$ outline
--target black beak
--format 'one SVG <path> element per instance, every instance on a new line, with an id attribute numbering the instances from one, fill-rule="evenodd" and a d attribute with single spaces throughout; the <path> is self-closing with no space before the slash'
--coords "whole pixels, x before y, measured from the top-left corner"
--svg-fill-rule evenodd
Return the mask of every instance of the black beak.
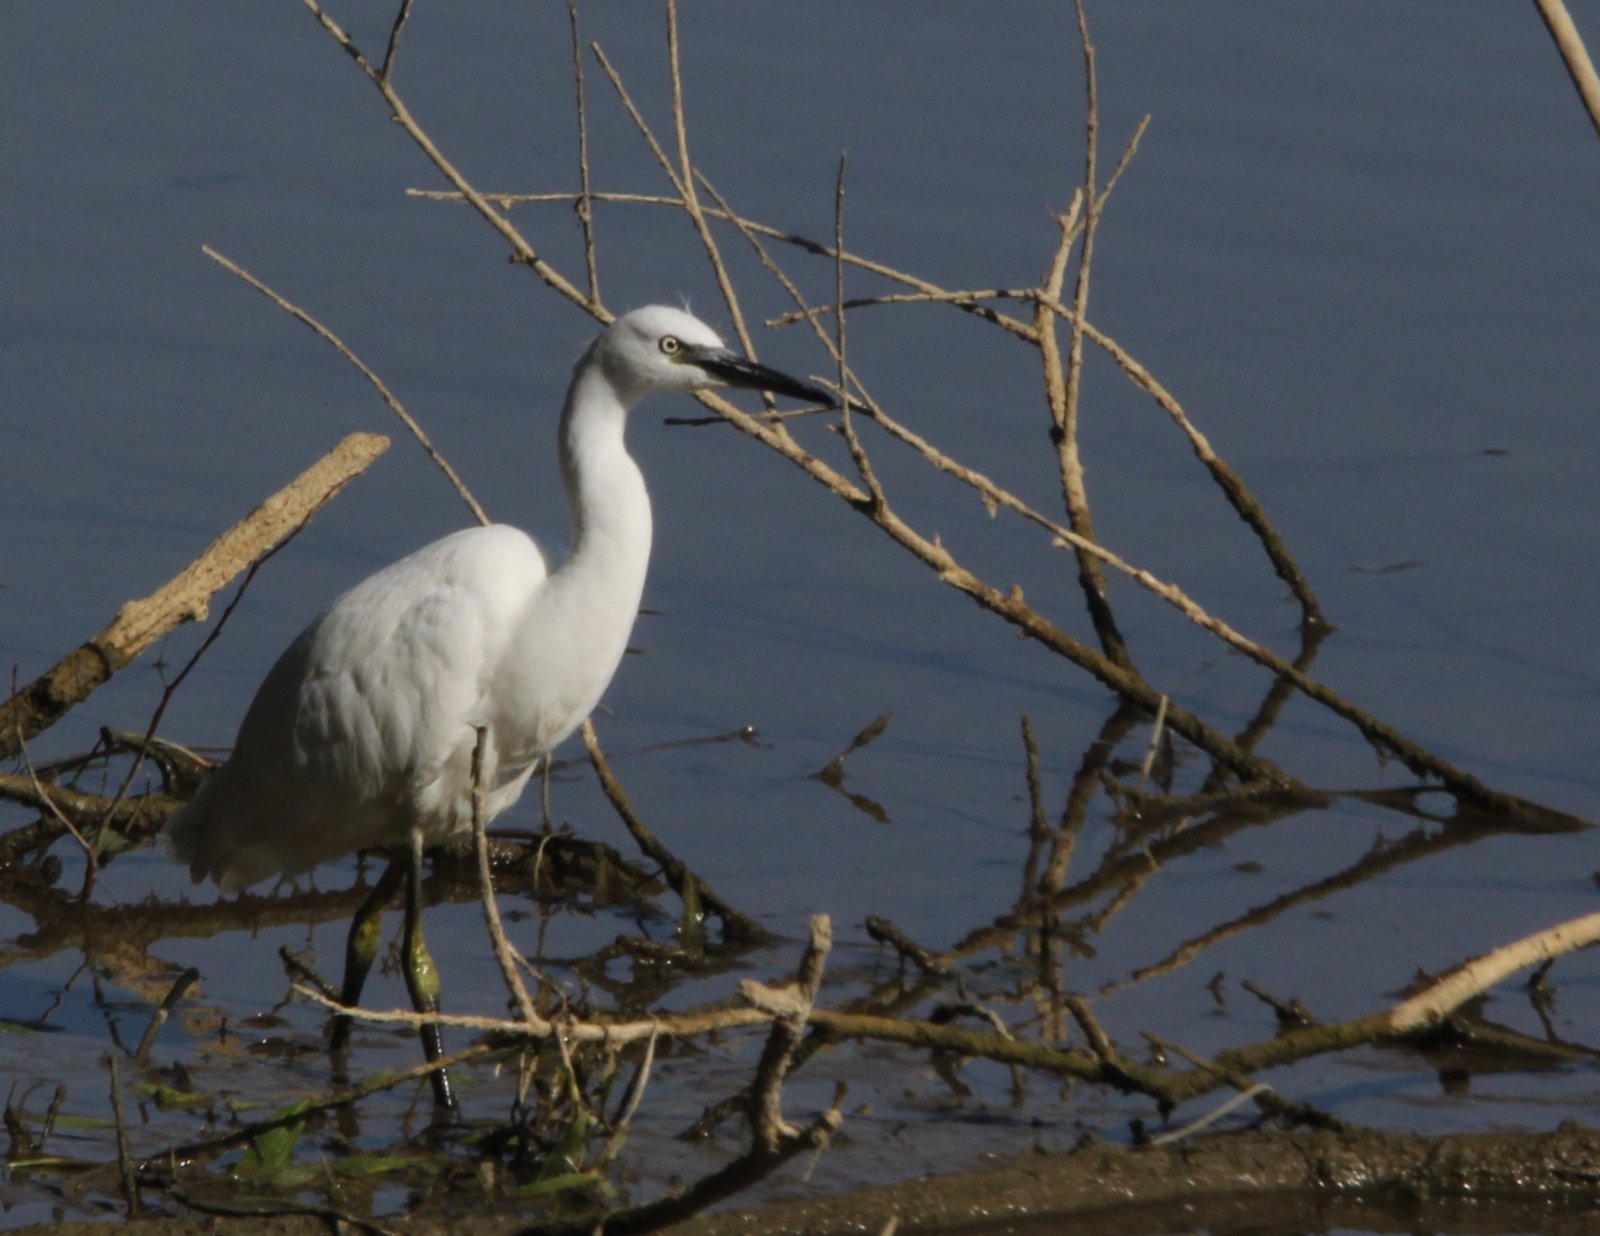
<path id="1" fill-rule="evenodd" d="M 741 356 L 726 348 L 688 348 L 685 358 L 729 386 L 762 390 L 831 406 L 835 401 L 832 394 Z"/>

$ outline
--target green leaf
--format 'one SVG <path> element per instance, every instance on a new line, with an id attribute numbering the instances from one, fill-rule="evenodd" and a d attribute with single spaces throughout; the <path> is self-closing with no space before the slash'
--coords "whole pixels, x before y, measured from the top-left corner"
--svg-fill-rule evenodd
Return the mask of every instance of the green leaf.
<path id="1" fill-rule="evenodd" d="M 510 1195 L 521 1198 L 547 1196 L 566 1191 L 594 1186 L 606 1186 L 601 1172 L 592 1171 L 570 1172 L 546 1176 L 542 1172 L 536 1180 L 509 1190 Z"/>
<path id="2" fill-rule="evenodd" d="M 536 1183 L 577 1174 L 588 1174 L 581 1171 L 584 1156 L 585 1142 L 590 1121 L 586 1112 L 580 1107 L 559 1140 L 547 1156 L 536 1178 Z"/>
<path id="3" fill-rule="evenodd" d="M 423 1157 L 377 1154 L 355 1154 L 333 1161 L 332 1166 L 336 1174 L 363 1177 L 377 1176 L 393 1172 L 409 1170 L 427 1162 Z"/>
<path id="4" fill-rule="evenodd" d="M 89 1170 L 103 1166 L 103 1163 L 63 1156 L 44 1155 L 30 1158 L 11 1160 L 6 1163 L 7 1170 L 13 1173 L 39 1169 L 68 1170 Z"/>
<path id="5" fill-rule="evenodd" d="M 113 1130 L 117 1127 L 114 1119 L 66 1113 L 59 1113 L 55 1121 L 55 1128 L 60 1129 L 93 1130 Z"/>
<path id="6" fill-rule="evenodd" d="M 268 1120 L 270 1126 L 252 1135 L 250 1146 L 236 1170 L 235 1175 L 281 1183 L 292 1183 L 289 1163 L 293 1148 L 304 1128 L 304 1115 L 314 1105 L 308 1100 L 302 1100 L 283 1108 Z"/>
<path id="7" fill-rule="evenodd" d="M 202 1109 L 212 1105 L 213 1097 L 207 1093 L 183 1091 L 169 1085 L 160 1084 L 135 1087 L 135 1092 L 153 1101 L 157 1108 L 162 1111 L 182 1111 Z"/>

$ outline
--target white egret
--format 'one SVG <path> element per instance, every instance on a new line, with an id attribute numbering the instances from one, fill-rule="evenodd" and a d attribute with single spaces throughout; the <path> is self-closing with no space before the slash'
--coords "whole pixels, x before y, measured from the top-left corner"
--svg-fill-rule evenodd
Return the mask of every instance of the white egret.
<path id="1" fill-rule="evenodd" d="M 342 999 L 354 1006 L 377 949 L 381 914 L 405 874 L 404 970 L 411 1001 L 419 1013 L 438 1010 L 439 985 L 420 928 L 420 861 L 424 849 L 471 827 L 472 760 L 478 726 L 485 730 L 481 775 L 489 818 L 516 802 L 540 759 L 574 731 L 598 703 L 624 653 L 642 596 L 653 529 L 644 477 L 623 443 L 626 414 L 645 395 L 732 385 L 829 402 L 828 394 L 729 351 L 711 329 L 683 310 L 654 305 L 623 315 L 597 337 L 576 363 L 559 422 L 559 462 L 575 529 L 570 556 L 552 574 L 529 536 L 508 526 L 474 527 L 443 538 L 378 572 L 340 597 L 291 644 L 266 676 L 243 720 L 232 754 L 166 826 L 172 850 L 197 882 L 209 876 L 230 891 L 370 847 L 395 847 L 396 856 L 351 924 Z M 440 1069 L 432 1074 L 437 1103 L 455 1105 L 448 1077 Z M 429 1061 L 443 1054 L 437 1026 L 421 1033 Z M 347 1019 L 335 1028 L 336 1044 L 349 1032 Z"/>

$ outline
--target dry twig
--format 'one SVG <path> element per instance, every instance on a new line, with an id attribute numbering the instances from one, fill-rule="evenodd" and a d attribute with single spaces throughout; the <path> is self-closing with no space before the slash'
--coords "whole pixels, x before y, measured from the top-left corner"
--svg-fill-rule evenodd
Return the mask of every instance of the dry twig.
<path id="1" fill-rule="evenodd" d="M 1533 0 L 1556 44 L 1575 86 L 1596 130 L 1600 133 L 1600 78 L 1563 0 Z"/>
<path id="2" fill-rule="evenodd" d="M 489 525 L 490 519 L 449 463 L 436 449 L 423 429 L 382 380 L 336 335 L 306 311 L 290 302 L 263 282 L 206 244 L 201 250 L 208 257 L 263 295 L 314 332 L 363 375 L 445 476 L 480 524 Z M 396 36 L 403 20 L 396 23 Z"/>
<path id="3" fill-rule="evenodd" d="M 507 939 L 500 918 L 494 887 L 485 828 L 485 799 L 482 781 L 484 748 L 487 740 L 487 727 L 479 724 L 475 729 L 475 740 L 471 764 L 472 787 L 470 798 L 470 816 L 485 923 L 504 982 L 517 1007 L 522 1020 L 542 1033 L 549 1034 L 549 1024 L 537 1014 L 518 968 L 516 953 Z"/>

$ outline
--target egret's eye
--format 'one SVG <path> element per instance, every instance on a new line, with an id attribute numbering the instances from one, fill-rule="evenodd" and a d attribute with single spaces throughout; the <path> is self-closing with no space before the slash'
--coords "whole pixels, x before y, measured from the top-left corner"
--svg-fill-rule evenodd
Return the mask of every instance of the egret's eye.
<path id="1" fill-rule="evenodd" d="M 665 356 L 676 357 L 682 349 L 682 343 L 674 336 L 663 336 L 659 343 L 660 350 Z"/>

